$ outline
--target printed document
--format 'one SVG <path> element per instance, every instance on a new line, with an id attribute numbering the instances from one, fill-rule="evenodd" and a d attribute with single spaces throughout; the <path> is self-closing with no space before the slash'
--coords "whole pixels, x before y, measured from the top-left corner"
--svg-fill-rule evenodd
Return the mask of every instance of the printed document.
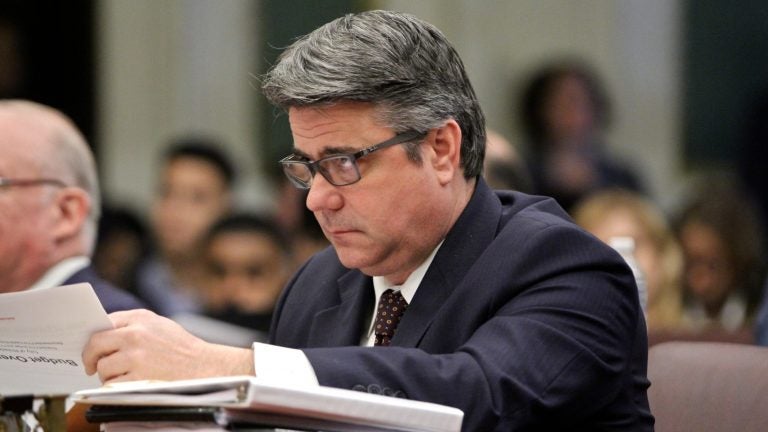
<path id="1" fill-rule="evenodd" d="M 95 332 L 112 328 L 112 324 L 90 285 L 85 283 L 23 292 L 0 294 L 0 396 L 28 395 L 41 396 L 56 396 L 67 395 L 76 391 L 100 386 L 98 376 L 86 376 L 81 357 L 82 351 L 90 336 Z"/>

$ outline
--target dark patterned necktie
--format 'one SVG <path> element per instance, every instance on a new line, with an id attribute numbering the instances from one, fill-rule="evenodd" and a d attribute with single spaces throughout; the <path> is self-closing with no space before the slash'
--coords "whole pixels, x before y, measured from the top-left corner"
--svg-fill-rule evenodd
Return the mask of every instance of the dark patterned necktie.
<path id="1" fill-rule="evenodd" d="M 375 338 L 374 346 L 389 346 L 392 338 L 403 314 L 408 304 L 400 292 L 388 289 L 382 293 L 379 301 L 375 324 L 374 328 Z"/>

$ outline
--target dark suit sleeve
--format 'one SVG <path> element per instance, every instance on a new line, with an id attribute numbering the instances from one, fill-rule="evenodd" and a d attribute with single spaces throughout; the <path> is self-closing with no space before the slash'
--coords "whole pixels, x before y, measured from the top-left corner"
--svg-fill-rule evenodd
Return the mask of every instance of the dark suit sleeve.
<path id="1" fill-rule="evenodd" d="M 106 312 L 109 313 L 120 311 L 147 308 L 138 298 L 127 292 L 110 285 L 94 285 L 94 289 L 102 304 Z"/>
<path id="2" fill-rule="evenodd" d="M 110 283 L 98 276 L 93 266 L 91 265 L 79 271 L 66 280 L 63 284 L 81 283 L 85 282 L 90 283 L 106 312 L 110 313 L 118 311 L 145 308 L 143 302 L 128 292 L 112 285 Z"/>
<path id="3" fill-rule="evenodd" d="M 304 349 L 322 385 L 384 393 L 459 407 L 465 412 L 464 431 L 550 430 L 588 430 L 597 426 L 605 430 L 627 430 L 646 430 L 630 423 L 645 400 L 635 400 L 637 394 L 646 394 L 644 355 L 637 351 L 645 349 L 645 327 L 639 313 L 637 294 L 629 271 L 617 255 L 588 235 L 571 227 L 556 225 L 517 236 L 501 236 L 476 263 L 465 279 L 437 313 L 417 348 L 393 347 L 384 348 L 350 347 Z"/>

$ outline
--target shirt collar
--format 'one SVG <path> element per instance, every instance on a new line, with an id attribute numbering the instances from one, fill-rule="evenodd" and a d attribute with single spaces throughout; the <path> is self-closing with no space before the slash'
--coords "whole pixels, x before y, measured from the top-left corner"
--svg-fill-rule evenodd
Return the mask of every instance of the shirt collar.
<path id="1" fill-rule="evenodd" d="M 373 311 L 370 317 L 370 322 L 368 327 L 368 331 L 364 336 L 362 344 L 372 346 L 374 342 L 374 331 L 373 327 L 375 314 L 381 294 L 388 289 L 399 290 L 408 303 L 412 301 L 417 289 L 422 281 L 436 254 L 443 242 L 441 241 L 423 263 L 413 271 L 402 285 L 393 285 L 382 276 L 373 276 L 373 285 L 375 293 L 375 302 Z"/>
<path id="2" fill-rule="evenodd" d="M 436 254 L 442 244 L 442 240 L 424 262 L 411 273 L 402 285 L 393 285 L 382 276 L 373 276 L 373 280 L 376 302 L 377 302 L 382 293 L 388 289 L 399 290 L 407 302 L 410 303 L 417 289 L 424 277 Z"/>
<path id="3" fill-rule="evenodd" d="M 86 256 L 78 256 L 65 259 L 56 264 L 52 267 L 36 282 L 27 290 L 45 289 L 59 286 L 70 277 L 79 271 L 89 266 L 92 261 Z"/>

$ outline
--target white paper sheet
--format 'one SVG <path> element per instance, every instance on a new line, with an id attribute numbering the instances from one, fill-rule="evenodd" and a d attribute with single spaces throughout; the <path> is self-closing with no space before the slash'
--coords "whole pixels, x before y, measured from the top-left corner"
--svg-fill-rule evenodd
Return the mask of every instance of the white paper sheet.
<path id="1" fill-rule="evenodd" d="M 0 294 L 0 396 L 25 395 L 45 396 L 50 395 L 66 395 L 79 390 L 100 386 L 97 376 L 87 376 L 82 363 L 82 351 L 91 334 L 113 327 L 90 284 L 76 284 L 65 286 L 21 292 Z"/>

